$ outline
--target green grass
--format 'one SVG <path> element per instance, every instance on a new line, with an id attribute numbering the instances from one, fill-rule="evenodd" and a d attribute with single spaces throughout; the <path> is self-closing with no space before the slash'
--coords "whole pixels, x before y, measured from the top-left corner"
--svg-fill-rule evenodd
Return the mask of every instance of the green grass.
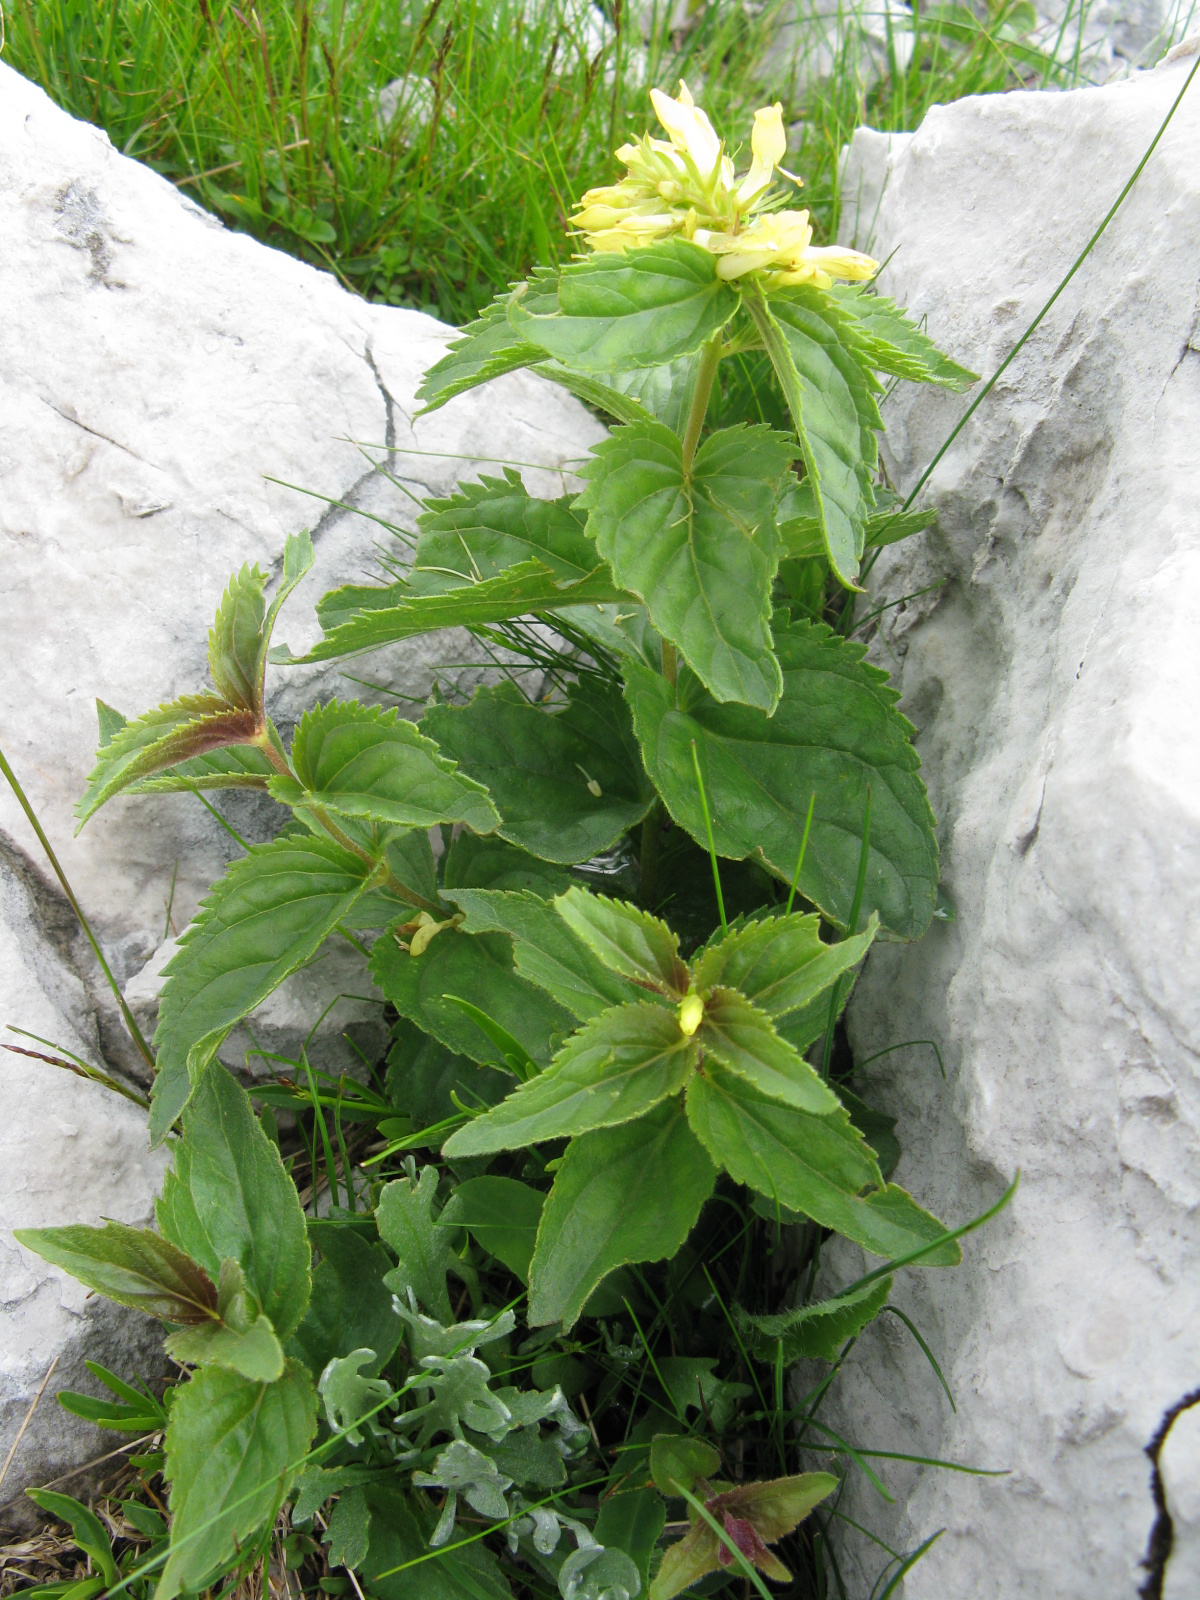
<path id="1" fill-rule="evenodd" d="M 612 150 L 650 121 L 647 88 L 686 78 L 731 139 L 744 140 L 753 108 L 778 94 L 796 131 L 791 164 L 806 176 L 806 198 L 823 235 L 837 227 L 837 154 L 857 125 L 914 128 L 930 104 L 1018 85 L 1073 81 L 1072 26 L 1065 25 L 1057 63 L 1024 42 L 1033 17 L 1026 0 L 993 0 L 986 22 L 961 5 L 922 10 L 910 63 L 885 41 L 882 76 L 874 80 L 862 30 L 836 0 L 770 0 L 757 15 L 732 0 L 693 0 L 687 28 L 670 33 L 666 5 L 632 23 L 628 0 L 607 0 L 607 18 L 582 0 L 184 0 L 0 0 L 7 29 L 3 60 L 41 85 L 68 112 L 103 126 L 118 149 L 150 164 L 232 225 L 327 269 L 367 298 L 417 307 L 462 324 L 503 285 L 571 253 L 566 221 L 575 195 L 613 175 Z M 762 65 L 780 22 L 791 20 L 798 59 L 764 78 Z M 394 116 L 381 115 L 380 92 L 397 79 L 404 84 Z M 829 73 L 814 85 L 813 67 L 824 40 Z"/>

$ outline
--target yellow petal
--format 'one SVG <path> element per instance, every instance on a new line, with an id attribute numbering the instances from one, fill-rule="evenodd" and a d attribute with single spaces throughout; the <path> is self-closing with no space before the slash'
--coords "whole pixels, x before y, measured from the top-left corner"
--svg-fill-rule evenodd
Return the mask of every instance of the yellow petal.
<path id="1" fill-rule="evenodd" d="M 657 116 L 670 136 L 672 144 L 677 151 L 690 157 L 702 177 L 708 178 L 717 166 L 721 152 L 721 144 L 705 113 L 695 105 L 685 83 L 681 83 L 681 96 L 677 101 L 656 89 L 651 89 L 651 100 Z"/>
<path id="2" fill-rule="evenodd" d="M 777 102 L 771 106 L 760 109 L 756 112 L 751 141 L 752 153 L 755 161 L 772 168 L 779 164 L 786 152 L 786 134 L 783 123 L 781 102 Z"/>
<path id="3" fill-rule="evenodd" d="M 867 280 L 873 277 L 879 269 L 878 262 L 866 255 L 857 251 L 837 246 L 811 247 L 805 251 L 805 262 L 811 264 L 830 277 L 855 280 Z"/>

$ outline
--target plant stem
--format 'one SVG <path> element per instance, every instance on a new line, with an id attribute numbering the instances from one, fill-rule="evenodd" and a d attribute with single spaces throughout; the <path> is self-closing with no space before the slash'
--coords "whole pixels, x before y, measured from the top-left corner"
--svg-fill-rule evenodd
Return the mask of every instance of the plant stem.
<path id="1" fill-rule="evenodd" d="M 716 374 L 721 358 L 721 340 L 718 334 L 702 347 L 701 356 L 682 443 L 682 463 L 685 475 L 690 474 Z"/>
<path id="2" fill-rule="evenodd" d="M 652 909 L 657 893 L 659 857 L 664 810 L 661 802 L 656 802 L 644 820 L 642 826 L 640 849 L 640 898 L 643 905 Z"/>
<path id="3" fill-rule="evenodd" d="M 674 690 L 677 680 L 677 650 L 673 642 L 663 638 L 661 645 L 662 674 Z"/>

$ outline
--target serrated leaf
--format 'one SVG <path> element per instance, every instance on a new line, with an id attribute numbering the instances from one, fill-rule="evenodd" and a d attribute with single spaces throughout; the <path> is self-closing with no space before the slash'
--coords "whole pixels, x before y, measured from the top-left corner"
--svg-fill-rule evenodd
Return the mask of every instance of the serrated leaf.
<path id="1" fill-rule="evenodd" d="M 775 1363 L 780 1344 L 785 1367 L 804 1359 L 836 1360 L 847 1340 L 856 1336 L 877 1316 L 887 1302 L 892 1286 L 892 1277 L 884 1277 L 846 1294 L 771 1315 L 752 1315 L 735 1306 L 735 1317 L 744 1341 L 753 1355 L 764 1363 Z"/>
<path id="2" fill-rule="evenodd" d="M 614 687 L 585 680 L 571 686 L 566 707 L 556 711 L 531 703 L 511 681 L 480 689 L 467 706 L 433 705 L 426 712 L 421 725 L 467 774 L 486 787 L 501 815 L 498 833 L 542 859 L 567 864 L 585 861 L 611 847 L 650 810 L 655 794 L 643 770 L 627 709 Z"/>
<path id="3" fill-rule="evenodd" d="M 221 1367 L 205 1367 L 176 1392 L 166 1442 L 172 1520 L 170 1553 L 156 1592 L 156 1600 L 172 1600 L 183 1591 L 195 1592 L 231 1564 L 275 1514 L 294 1481 L 316 1429 L 316 1398 L 308 1372 L 293 1361 L 278 1382 L 257 1384 Z"/>
<path id="4" fill-rule="evenodd" d="M 784 674 L 784 692 L 773 718 L 749 707 L 717 705 L 695 680 L 681 670 L 677 702 L 663 678 L 631 661 L 624 664 L 627 693 L 647 769 L 674 819 L 702 844 L 707 841 L 690 746 L 695 742 L 719 854 L 738 860 L 753 855 L 786 883 L 794 873 L 810 797 L 815 795 L 814 815 L 799 885 L 801 893 L 839 927 L 848 923 L 860 857 L 867 786 L 871 788 L 870 846 L 863 912 L 878 911 L 882 925 L 905 939 L 920 937 L 933 914 L 938 873 L 934 822 L 910 740 L 911 726 L 895 708 L 896 692 L 887 687 L 886 674 L 864 661 L 865 647 L 839 639 L 824 625 L 797 622 L 777 631 L 776 649 Z"/>
<path id="5" fill-rule="evenodd" d="M 265 1134 L 244 1090 L 218 1062 L 205 1072 L 184 1118 L 183 1136 L 174 1149 L 174 1166 L 155 1211 L 162 1234 L 216 1277 L 227 1259 L 239 1264 L 246 1284 L 282 1341 L 288 1339 L 303 1317 L 309 1298 L 311 1253 L 295 1184 L 283 1167 L 278 1147 Z"/>
<path id="6" fill-rule="evenodd" d="M 439 899 L 436 866 L 427 829 L 413 828 L 388 838 L 382 852 L 391 876 L 387 883 L 368 889 L 349 911 L 343 921 L 345 927 L 356 929 L 378 929 L 411 917 L 413 905 L 437 903 Z M 378 849 L 378 835 L 372 842 Z M 385 837 L 391 830 L 381 829 Z"/>
<path id="7" fill-rule="evenodd" d="M 495 835 L 480 836 L 465 830 L 455 837 L 446 856 L 443 878 L 446 893 L 457 889 L 532 895 L 545 901 L 566 889 L 570 882 L 569 874 L 556 864 L 548 863 Z M 468 931 L 488 931 L 482 927 Z"/>
<path id="8" fill-rule="evenodd" d="M 544 352 L 521 337 L 507 320 L 507 305 L 515 289 L 523 288 L 532 309 L 552 310 L 557 303 L 555 274 L 537 274 L 528 285 L 512 285 L 481 310 L 477 319 L 463 328 L 458 338 L 451 342 L 445 355 L 424 373 L 415 397 L 424 403 L 418 417 L 438 409 L 453 397 L 497 377 L 544 360 Z"/>
<path id="9" fill-rule="evenodd" d="M 529 1319 L 531 1327 L 562 1320 L 565 1332 L 573 1326 L 593 1289 L 615 1268 L 630 1263 L 670 1258 L 682 1246 L 715 1182 L 716 1171 L 676 1101 L 668 1101 L 634 1122 L 586 1134 L 571 1142 L 544 1209 L 531 1265 Z"/>
<path id="10" fill-rule="evenodd" d="M 524 1283 L 528 1283 L 529 1268 L 545 1198 L 541 1192 L 517 1180 L 497 1175 L 482 1175 L 458 1184 L 438 1219 L 439 1227 L 464 1227 L 481 1248 L 500 1261 Z"/>
<path id="11" fill-rule="evenodd" d="M 223 746 L 254 743 L 260 738 L 257 720 L 252 711 L 228 706 L 218 694 L 195 694 L 159 707 L 128 723 L 101 745 L 82 797 L 76 805 L 77 833 L 96 811 L 117 793 L 180 763 L 194 761 Z"/>
<path id="12" fill-rule="evenodd" d="M 306 656 L 286 658 L 293 663 L 309 663 L 364 653 L 412 637 L 449 627 L 474 627 L 584 603 L 605 603 L 627 598 L 614 584 L 607 565 L 599 562 L 593 572 L 578 581 L 561 581 L 543 561 L 527 560 L 479 583 L 458 586 L 441 594 L 420 594 L 402 582 L 377 591 L 371 606 L 362 605 L 349 617 L 343 609 L 326 613 L 324 619 L 338 622 Z"/>
<path id="13" fill-rule="evenodd" d="M 380 1243 L 366 1240 L 354 1228 L 332 1223 L 313 1224 L 309 1233 L 322 1257 L 312 1275 L 312 1287 L 308 1307 L 294 1335 L 288 1352 L 301 1358 L 313 1373 L 321 1373 L 330 1360 L 347 1356 L 352 1350 L 368 1347 L 375 1352 L 375 1362 L 366 1369 L 373 1376 L 391 1358 L 403 1334 L 403 1323 L 393 1308 L 391 1292 L 382 1281 L 392 1267 L 391 1259 Z"/>
<path id="14" fill-rule="evenodd" d="M 901 541 L 933 525 L 938 518 L 935 510 L 905 511 L 897 509 L 875 513 L 868 519 L 865 544 L 867 548 L 882 547 Z"/>
<path id="15" fill-rule="evenodd" d="M 930 382 L 957 391 L 965 390 L 978 381 L 978 375 L 959 365 L 943 354 L 912 318 L 891 299 L 867 292 L 860 287 L 838 284 L 830 292 L 839 307 L 852 320 L 854 344 L 870 367 L 916 382 Z"/>
<path id="16" fill-rule="evenodd" d="M 216 690 L 230 706 L 245 709 L 261 724 L 263 714 L 265 669 L 272 628 L 283 603 L 311 566 L 315 555 L 308 532 L 303 531 L 286 539 L 280 585 L 268 612 L 263 594 L 268 577 L 256 566 L 245 565 L 231 577 L 209 634 L 208 653 L 210 674 Z"/>
<path id="17" fill-rule="evenodd" d="M 668 363 L 698 350 L 730 320 L 740 302 L 737 293 L 716 276 L 716 257 L 687 241 L 674 239 L 649 247 L 591 255 L 564 268 L 558 285 L 559 311 L 547 315 L 536 309 L 527 309 L 519 295 L 509 302 L 508 319 L 517 332 L 569 367 L 597 373 Z"/>
<path id="18" fill-rule="evenodd" d="M 152 1091 L 151 1136 L 160 1142 L 188 1100 L 193 1085 L 232 1028 L 310 958 L 344 918 L 368 886 L 368 867 L 358 858 L 330 842 L 313 838 L 282 838 L 254 848 L 233 864 L 209 893 L 166 968 L 156 1033 L 157 1071 Z"/>
<path id="19" fill-rule="evenodd" d="M 848 587 L 856 587 L 859 560 L 864 547 L 866 519 L 874 499 L 863 453 L 863 433 L 854 396 L 842 369 L 840 345 L 835 350 L 787 317 L 787 302 L 755 298 L 747 303 L 780 385 L 796 431 L 829 563 L 838 579 Z"/>
<path id="20" fill-rule="evenodd" d="M 520 976 L 514 968 L 511 939 L 499 934 L 468 935 L 452 928 L 440 932 L 419 956 L 408 955 L 387 933 L 374 944 L 370 965 L 376 983 L 402 1016 L 407 1017 L 449 1049 L 485 1065 L 508 1069 L 502 1052 L 473 1020 L 445 996 L 471 997 L 472 1003 L 515 1037 L 530 1057 L 541 1065 L 548 1065 L 558 1041 L 574 1029 L 575 1018 L 541 989 Z"/>
<path id="21" fill-rule="evenodd" d="M 547 567 L 559 583 L 584 581 L 599 565 L 594 541 L 585 533 L 585 518 L 573 509 L 568 496 L 549 501 L 529 495 L 516 469 L 508 468 L 501 478 L 482 476 L 479 481 L 461 485 L 450 498 L 429 500 L 418 520 L 420 532 L 407 578 L 412 594 L 442 593 L 493 578 L 526 561 L 538 561 Z"/>
<path id="22" fill-rule="evenodd" d="M 15 1230 L 14 1238 L 43 1259 L 58 1265 L 92 1290 L 122 1304 L 174 1323 L 197 1324 L 217 1319 L 217 1291 L 214 1282 L 182 1249 L 150 1230 L 110 1221 L 101 1228 L 81 1226 Z"/>
<path id="23" fill-rule="evenodd" d="M 575 885 L 554 900 L 555 910 L 571 931 L 612 971 L 638 984 L 682 997 L 687 992 L 690 980 L 687 966 L 679 956 L 679 937 L 659 918 L 626 902 L 595 894 Z"/>
<path id="24" fill-rule="evenodd" d="M 542 361 L 530 369 L 536 374 L 566 389 L 588 405 L 624 423 L 649 420 L 652 414 L 635 396 L 623 392 L 609 381 L 618 374 L 595 375 L 579 372 L 554 361 Z"/>
<path id="25" fill-rule="evenodd" d="M 442 1148 L 449 1160 L 517 1148 L 633 1121 L 681 1089 L 696 1066 L 697 1051 L 691 1039 L 682 1034 L 675 1013 L 651 999 L 613 1008 L 592 1020 L 571 1037 L 546 1070 L 523 1085 L 499 1105 L 456 1130 Z"/>
<path id="26" fill-rule="evenodd" d="M 265 788 L 274 770 L 262 749 L 256 745 L 222 746 L 194 759 L 179 763 L 149 778 L 131 782 L 123 786 L 123 792 L 134 794 L 177 792 L 235 787 Z M 99 730 L 99 750 L 103 750 L 128 724 L 128 719 L 120 712 L 97 698 L 96 704 Z"/>
<path id="27" fill-rule="evenodd" d="M 719 701 L 736 700 L 772 711 L 780 691 L 779 669 L 771 652 L 770 593 L 780 552 L 773 514 L 777 488 L 795 453 L 786 437 L 762 426 L 740 426 L 711 434 L 698 449 L 690 473 L 684 470 L 680 437 L 658 422 L 620 428 L 598 445 L 580 471 L 589 486 L 575 503 L 588 511 L 588 529 L 620 585 L 644 601 L 656 630 L 676 644 L 687 662 Z"/>
<path id="28" fill-rule="evenodd" d="M 393 1043 L 389 1052 L 386 1080 L 387 1096 L 395 1108 L 409 1117 L 414 1130 L 422 1130 L 459 1114 L 452 1094 L 466 1106 L 497 1104 L 513 1086 L 511 1073 L 475 1063 L 462 1055 L 452 1053 L 445 1045 L 402 1016 L 393 1027 Z M 439 1145 L 443 1135 L 437 1133 L 429 1147 Z"/>
<path id="29" fill-rule="evenodd" d="M 811 1003 L 864 957 L 876 933 L 877 919 L 861 934 L 830 945 L 821 941 L 819 916 L 794 914 L 751 922 L 713 939 L 693 961 L 693 982 L 700 991 L 722 984 L 738 990 L 767 1016 L 776 1020 Z"/>
<path id="30" fill-rule="evenodd" d="M 437 1228 L 433 1210 L 438 1184 L 437 1168 L 425 1166 L 415 1184 L 408 1178 L 398 1179 L 383 1186 L 375 1213 L 380 1236 L 399 1256 L 399 1266 L 384 1279 L 390 1289 L 402 1299 L 410 1287 L 426 1311 L 444 1324 L 453 1320 L 446 1280 L 447 1272 L 463 1279 L 463 1264 L 450 1247 L 447 1234 Z"/>
<path id="31" fill-rule="evenodd" d="M 705 1001 L 704 1016 L 695 1038 L 703 1051 L 768 1097 L 818 1116 L 837 1110 L 841 1102 L 811 1065 L 786 1041 L 777 1034 L 768 1016 L 735 989 L 716 987 Z"/>
<path id="32" fill-rule="evenodd" d="M 883 1256 L 897 1256 L 919 1248 L 946 1230 L 896 1186 L 884 1188 L 874 1154 L 844 1112 L 818 1118 L 768 1099 L 751 1085 L 714 1064 L 707 1064 L 703 1075 L 694 1077 L 688 1087 L 688 1120 L 708 1152 L 738 1181 Z M 927 1264 L 952 1264 L 958 1247 L 952 1244 L 930 1254 Z M 876 1186 L 871 1194 L 859 1195 L 868 1185 Z"/>
<path id="33" fill-rule="evenodd" d="M 841 1232 L 840 1223 L 853 1218 L 853 1200 L 864 1187 L 882 1184 L 874 1155 L 844 1111 L 815 1116 L 769 1098 L 748 1081 L 709 1061 L 704 1072 L 689 1084 L 687 1107 L 690 1124 L 713 1159 L 723 1165 L 733 1178 L 764 1195 Z"/>
<path id="34" fill-rule="evenodd" d="M 580 1021 L 586 1021 L 623 1002 L 642 998 L 638 988 L 606 966 L 592 950 L 566 925 L 553 906 L 537 894 L 526 891 L 446 888 L 443 893 L 467 914 L 461 928 L 468 933 L 504 932 L 512 937 L 516 972 L 541 987 Z"/>
<path id="35" fill-rule="evenodd" d="M 269 786 L 274 799 L 294 807 L 317 806 L 336 815 L 397 827 L 426 829 L 438 823 L 463 824 L 486 834 L 500 819 L 484 788 L 457 770 L 455 763 L 441 755 L 435 742 L 419 733 L 414 724 L 399 717 L 396 709 L 334 701 L 304 713 L 292 739 L 291 756 L 296 778 L 274 776 Z"/>
<path id="36" fill-rule="evenodd" d="M 172 1360 L 197 1366 L 214 1365 L 229 1369 L 254 1382 L 273 1382 L 282 1376 L 284 1369 L 284 1352 L 268 1318 L 260 1315 L 242 1331 L 220 1321 L 181 1330 L 166 1339 L 165 1348 Z"/>

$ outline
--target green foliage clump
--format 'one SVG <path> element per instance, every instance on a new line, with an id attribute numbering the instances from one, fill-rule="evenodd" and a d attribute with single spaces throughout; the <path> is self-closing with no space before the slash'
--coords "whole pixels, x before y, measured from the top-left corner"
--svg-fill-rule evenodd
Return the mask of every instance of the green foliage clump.
<path id="1" fill-rule="evenodd" d="M 917 939 L 935 914 L 938 850 L 909 728 L 882 673 L 828 621 L 869 550 L 921 523 L 881 503 L 873 475 L 881 373 L 960 388 L 972 381 L 889 302 L 832 282 L 865 262 L 813 248 L 792 223 L 788 252 L 723 276 L 719 268 L 790 214 L 748 208 L 703 113 L 659 98 L 682 188 L 720 185 L 734 217 L 727 235 L 666 238 L 538 274 L 496 299 L 424 379 L 427 409 L 501 372 L 527 367 L 603 406 L 615 424 L 583 469 L 584 492 L 543 503 L 511 472 L 426 506 L 411 564 L 320 602 L 324 638 L 304 660 L 346 659 L 438 628 L 461 627 L 544 670 L 536 697 L 513 676 L 458 706 L 435 696 L 418 725 L 356 700 L 313 705 L 286 738 L 267 712 L 266 668 L 294 659 L 271 641 L 280 606 L 313 562 L 308 535 L 290 537 L 273 601 L 257 568 L 233 574 L 208 639 L 211 686 L 131 719 L 101 706 L 101 745 L 79 809 L 80 827 L 113 795 L 248 788 L 266 791 L 288 820 L 215 883 L 167 967 L 155 1040 L 150 1136 L 172 1145 L 156 1226 L 22 1230 L 20 1240 L 106 1296 L 160 1318 L 185 1376 L 160 1407 L 171 1529 L 133 1577 L 161 1569 L 156 1600 L 199 1591 L 268 1557 L 282 1508 L 372 1595 L 476 1600 L 521 1591 L 573 1600 L 665 1600 L 694 1584 L 790 1579 L 777 1547 L 825 1593 L 827 1542 L 801 1525 L 840 1488 L 836 1474 L 792 1471 L 797 1450 L 831 1446 L 812 1397 L 786 1410 L 785 1363 L 835 1358 L 884 1307 L 897 1265 L 954 1265 L 958 1238 L 889 1179 L 898 1154 L 892 1127 L 832 1070 L 833 1037 L 856 971 L 876 938 Z M 262 1113 L 216 1057 L 231 1031 L 334 936 L 357 947 L 396 1020 L 388 1064 L 365 1084 L 321 1079 L 302 1056 L 295 1079 L 256 1084 Z M 761 352 L 786 399 L 788 426 L 704 427 L 722 359 Z M 834 1231 L 884 1262 L 825 1302 L 811 1301 L 822 1241 Z M 801 1226 L 806 1287 L 788 1311 L 769 1263 L 788 1223 Z M 284 1160 L 272 1106 L 300 1114 L 303 1149 Z M 778 146 L 777 109 L 756 126 L 755 161 Z M 661 1547 L 670 1506 L 688 1531 Z M 312 1205 L 322 1169 L 333 1207 Z"/>

